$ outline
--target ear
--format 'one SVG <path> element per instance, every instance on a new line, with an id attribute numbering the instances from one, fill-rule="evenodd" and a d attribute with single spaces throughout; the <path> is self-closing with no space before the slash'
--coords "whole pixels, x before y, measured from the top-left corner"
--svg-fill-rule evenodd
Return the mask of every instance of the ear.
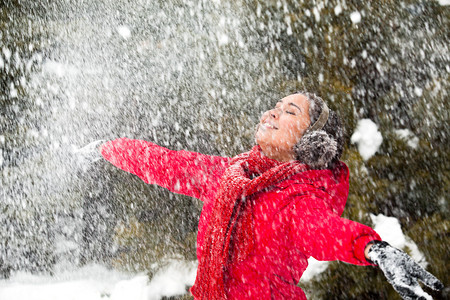
<path id="1" fill-rule="evenodd" d="M 327 168 L 329 164 L 337 154 L 337 144 L 336 140 L 332 138 L 323 130 L 307 132 L 301 139 L 294 147 L 295 152 L 298 160 L 308 165 L 313 169 L 323 169 Z"/>

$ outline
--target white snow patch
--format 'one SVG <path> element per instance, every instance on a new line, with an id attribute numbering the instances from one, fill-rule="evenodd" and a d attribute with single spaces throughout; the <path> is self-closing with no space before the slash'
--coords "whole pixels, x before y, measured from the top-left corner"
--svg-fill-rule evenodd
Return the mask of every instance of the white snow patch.
<path id="1" fill-rule="evenodd" d="M 186 293 L 186 286 L 194 284 L 196 272 L 196 262 L 171 261 L 169 265 L 156 274 L 149 283 L 146 274 L 127 274 L 115 270 L 111 270 L 99 265 L 91 265 L 75 270 L 60 272 L 53 276 L 41 275 L 33 275 L 26 273 L 16 273 L 9 279 L 0 281 L 0 299 L 5 300 L 100 300 L 108 299 L 117 300 L 147 300 L 160 299 L 164 296 L 169 297 Z"/>
<path id="2" fill-rule="evenodd" d="M 38 97 L 35 101 L 37 106 L 42 106 L 43 104 L 43 103 L 42 99 Z"/>
<path id="3" fill-rule="evenodd" d="M 382 239 L 390 244 L 394 247 L 399 248 L 403 248 L 406 243 L 406 239 L 403 233 L 399 222 L 397 218 L 392 217 L 388 217 L 381 214 L 377 215 L 370 214 L 371 219 L 374 224 L 374 230 L 380 235 Z"/>
<path id="4" fill-rule="evenodd" d="M 320 13 L 318 9 L 316 8 L 318 7 L 314 7 L 313 12 L 315 19 L 316 22 L 319 22 L 320 20 Z"/>
<path id="5" fill-rule="evenodd" d="M 55 75 L 58 77 L 62 77 L 66 75 L 74 75 L 78 73 L 78 71 L 75 67 L 57 62 L 57 61 L 48 60 L 44 62 L 42 67 L 44 72 Z"/>
<path id="6" fill-rule="evenodd" d="M 442 6 L 446 6 L 450 5 L 450 0 L 438 0 L 439 4 Z"/>
<path id="7" fill-rule="evenodd" d="M 68 99 L 69 108 L 72 110 L 73 110 L 77 107 L 77 103 L 76 99 L 72 98 L 74 97 L 69 96 Z"/>
<path id="8" fill-rule="evenodd" d="M 26 133 L 28 137 L 33 138 L 33 139 L 38 138 L 40 134 L 39 135 L 39 131 L 34 128 L 30 128 Z"/>
<path id="9" fill-rule="evenodd" d="M 308 28 L 304 33 L 304 37 L 307 39 L 311 38 L 313 36 L 313 32 L 312 32 L 311 28 Z"/>
<path id="10" fill-rule="evenodd" d="M 130 280 L 129 276 L 116 271 L 109 270 L 104 267 L 97 265 L 90 265 L 77 270 L 62 272 L 54 276 L 36 275 L 21 272 L 14 274 L 9 280 L 0 280 L 0 299 L 11 300 L 57 300 L 64 299 L 71 300 L 80 299 L 99 300 L 106 295 L 111 295 L 111 291 L 116 284 L 123 280 Z"/>
<path id="11" fill-rule="evenodd" d="M 127 39 L 131 37 L 131 31 L 129 27 L 125 25 L 122 25 L 117 27 L 117 31 L 121 37 L 122 36 L 125 39 Z"/>
<path id="12" fill-rule="evenodd" d="M 10 88 L 10 97 L 13 98 L 17 98 L 18 94 L 18 92 L 13 83 L 11 83 Z"/>
<path id="13" fill-rule="evenodd" d="M 165 268 L 156 274 L 153 278 L 148 287 L 149 291 L 151 291 L 149 300 L 153 300 L 159 299 L 163 296 L 173 296 L 183 294 L 186 292 L 186 287 L 194 284 L 196 276 L 197 266 L 197 262 L 189 262 L 189 263 L 178 261 L 173 261 Z"/>
<path id="14" fill-rule="evenodd" d="M 3 156 L 3 149 L 0 148 L 0 167 L 3 166 L 4 159 Z"/>
<path id="15" fill-rule="evenodd" d="M 414 149 L 417 149 L 419 141 L 419 138 L 413 134 L 410 130 L 406 129 L 397 129 L 393 131 L 395 132 L 395 133 L 398 137 L 406 142 L 408 146 Z"/>
<path id="16" fill-rule="evenodd" d="M 335 15 L 339 15 L 342 11 L 342 8 L 340 4 L 338 4 L 334 9 L 334 11 Z"/>
<path id="17" fill-rule="evenodd" d="M 8 48 L 3 48 L 2 50 L 6 60 L 9 61 L 12 53 L 11 52 Z"/>
<path id="18" fill-rule="evenodd" d="M 319 82 L 323 82 L 324 80 L 324 76 L 321 72 L 318 76 L 318 78 Z"/>
<path id="19" fill-rule="evenodd" d="M 411 257 L 423 267 L 425 268 L 428 264 L 425 260 L 424 255 L 420 251 L 415 243 L 409 237 L 405 236 L 401 228 L 400 222 L 396 218 L 392 217 L 388 217 L 384 215 L 380 214 L 376 216 L 372 214 L 370 214 L 371 219 L 374 224 L 374 230 L 379 234 L 382 239 L 387 242 L 392 246 L 396 248 L 401 249 L 409 248 L 411 255 Z"/>
<path id="20" fill-rule="evenodd" d="M 362 50 L 364 51 L 361 53 L 362 58 L 365 59 L 368 57 L 368 54 L 366 50 Z"/>
<path id="21" fill-rule="evenodd" d="M 352 22 L 352 23 L 356 24 L 360 22 L 361 20 L 361 16 L 360 12 L 356 11 L 350 14 L 350 18 Z"/>
<path id="22" fill-rule="evenodd" d="M 110 300 L 124 300 L 128 299 L 132 300 L 136 299 L 137 300 L 148 300 L 150 295 L 149 293 L 150 291 L 147 287 L 148 279 L 146 275 L 142 275 L 133 278 L 120 281 L 115 284 L 111 292 Z"/>
<path id="23" fill-rule="evenodd" d="M 293 33 L 292 29 L 289 25 L 286 30 L 286 34 L 290 36 L 290 35 L 294 34 Z"/>
<path id="24" fill-rule="evenodd" d="M 222 33 L 218 33 L 217 36 L 218 41 L 219 45 L 220 46 L 221 46 L 225 45 L 229 43 L 229 38 L 226 34 Z"/>
<path id="25" fill-rule="evenodd" d="M 414 88 L 414 94 L 415 92 L 416 96 L 421 97 L 423 93 L 423 90 L 421 88 L 417 87 Z"/>
<path id="26" fill-rule="evenodd" d="M 357 144 L 359 152 L 364 160 L 367 160 L 375 154 L 378 150 L 382 143 L 383 139 L 382 135 L 378 130 L 378 126 L 374 122 L 369 119 L 362 119 L 358 121 L 357 126 L 355 131 L 351 137 L 351 142 Z"/>
<path id="27" fill-rule="evenodd" d="M 308 260 L 308 266 L 302 275 L 301 280 L 303 282 L 307 282 L 311 280 L 312 278 L 326 270 L 330 262 L 326 261 L 319 261 L 311 257 Z"/>
<path id="28" fill-rule="evenodd" d="M 293 34 L 291 26 L 291 19 L 289 15 L 286 15 L 284 18 L 284 22 L 286 23 L 287 27 L 286 31 L 287 35 L 291 35 Z"/>

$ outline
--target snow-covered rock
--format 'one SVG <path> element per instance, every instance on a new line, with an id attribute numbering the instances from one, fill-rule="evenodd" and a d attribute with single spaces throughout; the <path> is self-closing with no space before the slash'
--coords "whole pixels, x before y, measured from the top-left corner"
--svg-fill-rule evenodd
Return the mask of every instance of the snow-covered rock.
<path id="1" fill-rule="evenodd" d="M 405 141 L 406 141 L 407 145 L 412 148 L 415 149 L 417 148 L 419 142 L 419 138 L 413 134 L 410 130 L 406 129 L 396 129 L 394 132 L 399 138 Z"/>
<path id="2" fill-rule="evenodd" d="M 377 215 L 370 214 L 371 219 L 374 224 L 374 230 L 380 235 L 382 239 L 390 244 L 394 247 L 404 250 L 407 248 L 410 250 L 411 257 L 421 265 L 425 268 L 427 265 L 424 255 L 420 252 L 416 244 L 409 237 L 404 235 L 399 222 L 396 218 L 392 217 L 388 217 L 381 214 Z"/>
<path id="3" fill-rule="evenodd" d="M 351 142 L 357 144 L 359 153 L 360 153 L 364 160 L 367 160 L 375 154 L 378 150 L 382 143 L 383 139 L 382 135 L 378 130 L 378 126 L 374 122 L 369 119 L 362 119 L 358 121 L 357 126 L 355 131 L 351 137 Z"/>

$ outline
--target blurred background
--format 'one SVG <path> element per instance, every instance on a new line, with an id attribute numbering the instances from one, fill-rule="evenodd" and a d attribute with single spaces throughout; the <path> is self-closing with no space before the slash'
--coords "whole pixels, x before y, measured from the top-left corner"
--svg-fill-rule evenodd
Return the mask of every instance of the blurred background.
<path id="1" fill-rule="evenodd" d="M 443 0 L 366 1 L 352 0 L 265 1 L 173 0 L 98 0 L 82 1 L 60 0 L 1 0 L 0 13 L 0 277 L 6 280 L 19 271 L 34 274 L 48 274 L 95 263 L 126 272 L 144 272 L 150 279 L 173 259 L 195 263 L 196 233 L 201 204 L 198 200 L 172 194 L 161 187 L 151 186 L 103 161 L 81 167 L 74 158 L 74 150 L 93 141 L 125 137 L 148 140 L 175 150 L 184 149 L 214 155 L 233 156 L 251 148 L 255 126 L 262 113 L 283 97 L 300 89 L 317 93 L 340 115 L 346 131 L 346 148 L 342 159 L 351 169 L 350 195 L 343 216 L 374 227 L 373 214 L 396 218 L 405 234 L 422 254 L 422 264 L 448 287 L 442 292 L 427 291 L 436 299 L 449 299 L 449 226 L 449 72 L 450 2 Z M 366 268 L 333 262 L 312 279 L 300 283 L 310 299 L 400 299 L 376 268 Z M 191 299 L 187 294 L 170 299 Z"/>

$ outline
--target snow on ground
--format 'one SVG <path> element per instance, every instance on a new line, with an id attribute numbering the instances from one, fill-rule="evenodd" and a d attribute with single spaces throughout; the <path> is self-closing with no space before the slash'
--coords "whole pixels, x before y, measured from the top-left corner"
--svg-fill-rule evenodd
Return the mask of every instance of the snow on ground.
<path id="1" fill-rule="evenodd" d="M 186 293 L 185 287 L 194 283 L 196 271 L 196 262 L 190 262 L 172 261 L 152 278 L 150 282 L 145 274 L 127 274 L 115 270 L 111 270 L 99 265 L 91 265 L 75 270 L 58 273 L 53 276 L 33 275 L 26 273 L 16 273 L 9 279 L 0 281 L 0 300 L 154 300 L 159 299 L 163 296 L 172 296 Z"/>
<path id="2" fill-rule="evenodd" d="M 359 152 L 364 160 L 367 160 L 375 154 L 378 150 L 382 143 L 383 139 L 382 134 L 378 131 L 378 127 L 371 119 L 362 119 L 358 121 L 357 126 L 355 131 L 351 137 L 351 142 L 357 144 Z"/>

